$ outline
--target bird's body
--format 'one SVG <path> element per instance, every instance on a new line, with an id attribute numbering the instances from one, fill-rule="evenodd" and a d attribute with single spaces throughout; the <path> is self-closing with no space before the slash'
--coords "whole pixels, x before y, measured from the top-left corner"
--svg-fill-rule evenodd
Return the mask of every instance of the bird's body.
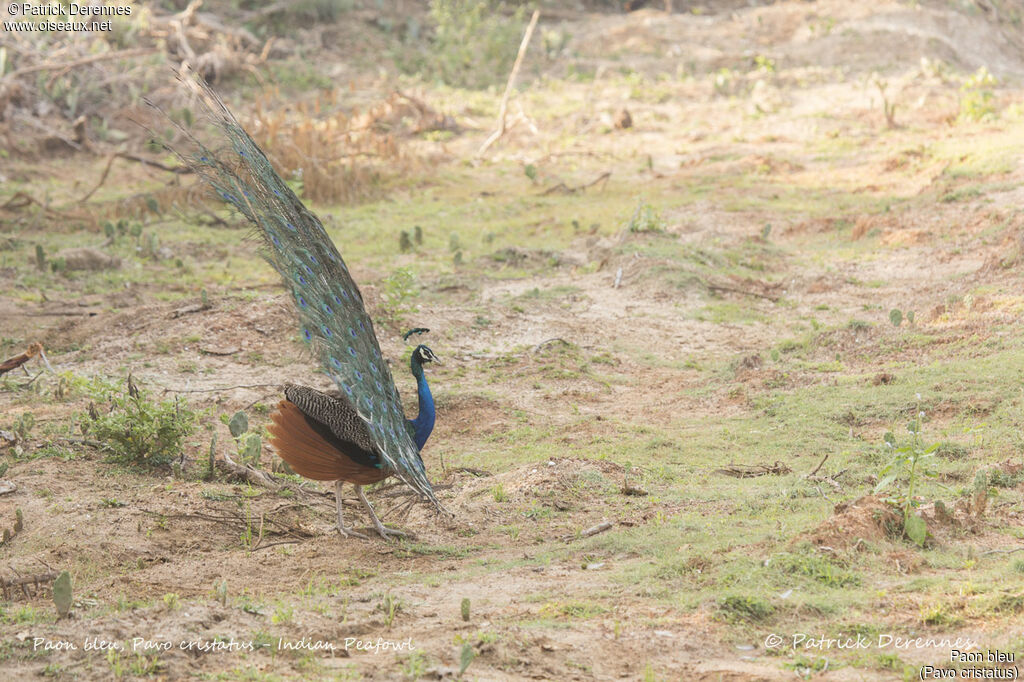
<path id="1" fill-rule="evenodd" d="M 359 290 L 343 260 L 317 217 L 307 209 L 272 167 L 268 159 L 216 95 L 201 81 L 188 81 L 202 97 L 220 133 L 226 137 L 231 149 L 218 153 L 192 138 L 199 152 L 183 159 L 223 198 L 254 224 L 264 246 L 263 255 L 281 276 L 293 295 L 303 336 L 338 389 L 338 398 L 304 386 L 288 384 L 269 427 L 273 447 L 295 472 L 310 479 L 336 482 L 339 531 L 346 535 L 359 535 L 342 524 L 341 484 L 353 483 L 378 532 L 385 537 L 398 532 L 382 526 L 360 487 L 395 475 L 441 510 L 430 485 L 419 453 L 434 427 L 435 406 L 423 371 L 423 364 L 437 360 L 430 348 L 420 345 L 411 353 L 411 368 L 417 383 L 420 408 L 417 418 L 407 421 L 388 365 L 384 359 Z"/>

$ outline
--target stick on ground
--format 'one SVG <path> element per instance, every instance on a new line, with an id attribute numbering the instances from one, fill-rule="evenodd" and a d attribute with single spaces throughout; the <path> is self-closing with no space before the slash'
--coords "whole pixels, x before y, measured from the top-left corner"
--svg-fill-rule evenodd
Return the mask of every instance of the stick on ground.
<path id="1" fill-rule="evenodd" d="M 477 152 L 476 157 L 481 158 L 488 148 L 495 142 L 503 136 L 507 129 L 507 123 L 506 119 L 508 102 L 528 46 L 540 15 L 540 10 L 535 10 L 525 33 L 509 76 L 499 108 L 498 123 L 497 129 L 483 143 Z"/>

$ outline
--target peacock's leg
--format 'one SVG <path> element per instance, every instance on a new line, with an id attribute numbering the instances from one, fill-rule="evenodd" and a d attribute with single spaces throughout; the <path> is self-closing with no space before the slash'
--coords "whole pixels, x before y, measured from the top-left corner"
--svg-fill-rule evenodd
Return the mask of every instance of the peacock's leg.
<path id="1" fill-rule="evenodd" d="M 386 540 L 390 539 L 390 536 L 404 536 L 407 534 L 401 531 L 385 527 L 379 519 L 362 489 L 361 485 L 355 485 L 356 492 L 366 509 L 379 535 Z"/>
<path id="2" fill-rule="evenodd" d="M 345 481 L 339 480 L 335 482 L 335 493 L 337 509 L 337 531 L 344 537 L 355 537 L 363 539 L 369 539 L 366 535 L 358 532 L 351 528 L 345 526 L 343 522 L 343 507 L 342 488 Z M 359 490 L 359 486 L 355 487 Z"/>

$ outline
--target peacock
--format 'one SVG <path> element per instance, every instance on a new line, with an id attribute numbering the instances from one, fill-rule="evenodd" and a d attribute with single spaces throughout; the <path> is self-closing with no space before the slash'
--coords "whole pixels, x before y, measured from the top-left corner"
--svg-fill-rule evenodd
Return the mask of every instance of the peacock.
<path id="1" fill-rule="evenodd" d="M 246 132 L 216 93 L 198 77 L 185 82 L 199 95 L 218 132 L 227 138 L 222 151 L 214 152 L 185 130 L 196 151 L 188 155 L 178 155 L 226 202 L 234 207 L 255 226 L 265 259 L 279 273 L 294 302 L 301 327 L 301 335 L 338 389 L 333 395 L 290 382 L 271 417 L 270 444 L 296 473 L 313 480 L 334 481 L 338 532 L 345 537 L 367 538 L 343 522 L 342 488 L 345 483 L 352 483 L 378 534 L 386 540 L 403 532 L 383 526 L 362 487 L 395 475 L 444 514 L 427 477 L 420 453 L 434 429 L 436 412 L 424 367 L 440 361 L 430 348 L 420 343 L 410 354 L 410 368 L 417 385 L 419 412 L 415 419 L 407 420 L 389 367 L 384 357 L 359 289 L 342 258 L 321 223 L 274 170 L 266 155 Z M 417 328 L 404 335 L 424 333 L 427 329 Z"/>

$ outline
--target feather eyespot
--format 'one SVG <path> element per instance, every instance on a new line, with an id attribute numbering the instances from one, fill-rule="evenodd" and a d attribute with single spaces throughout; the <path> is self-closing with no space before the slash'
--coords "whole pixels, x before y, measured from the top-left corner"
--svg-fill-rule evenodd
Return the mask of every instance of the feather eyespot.
<path id="1" fill-rule="evenodd" d="M 205 162 L 203 163 L 208 162 L 208 160 L 206 156 L 201 156 L 200 159 L 200 161 Z"/>
<path id="2" fill-rule="evenodd" d="M 360 371 L 356 370 L 355 373 L 356 377 L 358 381 L 362 381 L 363 377 L 363 375 Z"/>
<path id="3" fill-rule="evenodd" d="M 312 340 L 312 336 L 310 331 L 309 330 L 304 328 L 303 331 L 305 340 L 307 341 L 311 341 Z"/>
<path id="4" fill-rule="evenodd" d="M 365 325 L 363 321 L 364 320 L 359 320 L 359 322 L 358 323 L 361 330 L 365 331 Z"/>
<path id="5" fill-rule="evenodd" d="M 340 299 L 337 295 L 333 295 L 334 302 L 338 305 L 342 305 L 342 301 Z"/>
<path id="6" fill-rule="evenodd" d="M 370 365 L 371 369 L 375 374 L 380 373 L 376 364 L 371 362 Z"/>
<path id="7" fill-rule="evenodd" d="M 364 397 L 364 401 L 366 404 L 368 408 L 372 410 L 374 406 L 374 402 L 371 397 L 366 396 L 368 397 Z"/>
<path id="8" fill-rule="evenodd" d="M 354 338 L 356 337 L 356 333 L 355 330 L 350 327 L 348 330 L 350 334 L 351 337 Z"/>
<path id="9" fill-rule="evenodd" d="M 281 243 L 280 240 L 277 235 L 272 233 L 271 238 L 272 236 L 272 240 L 275 245 L 280 247 Z"/>
<path id="10" fill-rule="evenodd" d="M 281 193 L 278 190 L 274 189 L 273 191 L 276 196 L 281 197 Z"/>
<path id="11" fill-rule="evenodd" d="M 348 300 L 350 297 L 348 293 L 348 292 L 343 289 L 341 290 L 342 296 L 342 297 Z"/>
<path id="12" fill-rule="evenodd" d="M 286 226 L 293 231 L 297 231 L 297 228 L 291 223 L 286 223 Z"/>
<path id="13" fill-rule="evenodd" d="M 312 275 L 314 274 L 312 269 L 307 265 L 305 265 L 303 266 L 308 275 Z"/>
<path id="14" fill-rule="evenodd" d="M 331 364 L 337 368 L 341 369 L 341 363 L 336 357 L 332 356 L 330 358 Z"/>
<path id="15" fill-rule="evenodd" d="M 324 310 L 327 315 L 331 315 L 333 314 L 333 310 L 330 306 L 325 303 L 324 302 L 323 307 Z"/>
<path id="16" fill-rule="evenodd" d="M 314 264 L 319 264 L 315 256 L 311 255 L 309 255 L 309 257 L 310 261 Z"/>
<path id="17" fill-rule="evenodd" d="M 355 349 L 351 346 L 349 346 L 348 349 L 349 354 L 353 357 L 356 357 L 356 353 Z"/>
<path id="18" fill-rule="evenodd" d="M 333 336 L 330 330 L 326 325 L 321 325 L 321 329 L 325 336 L 329 337 Z"/>
<path id="19" fill-rule="evenodd" d="M 300 295 L 301 296 L 297 296 L 297 300 L 301 307 L 305 308 L 308 305 L 305 299 Z"/>
<path id="20" fill-rule="evenodd" d="M 382 384 L 378 381 L 375 382 L 378 391 L 382 391 L 384 389 L 383 388 Z"/>
<path id="21" fill-rule="evenodd" d="M 352 387 L 346 384 L 345 383 L 344 388 L 345 390 L 348 395 L 353 395 L 353 391 Z"/>
<path id="22" fill-rule="evenodd" d="M 307 280 L 303 277 L 301 275 L 297 275 L 297 280 L 300 284 L 304 286 L 307 284 Z"/>

